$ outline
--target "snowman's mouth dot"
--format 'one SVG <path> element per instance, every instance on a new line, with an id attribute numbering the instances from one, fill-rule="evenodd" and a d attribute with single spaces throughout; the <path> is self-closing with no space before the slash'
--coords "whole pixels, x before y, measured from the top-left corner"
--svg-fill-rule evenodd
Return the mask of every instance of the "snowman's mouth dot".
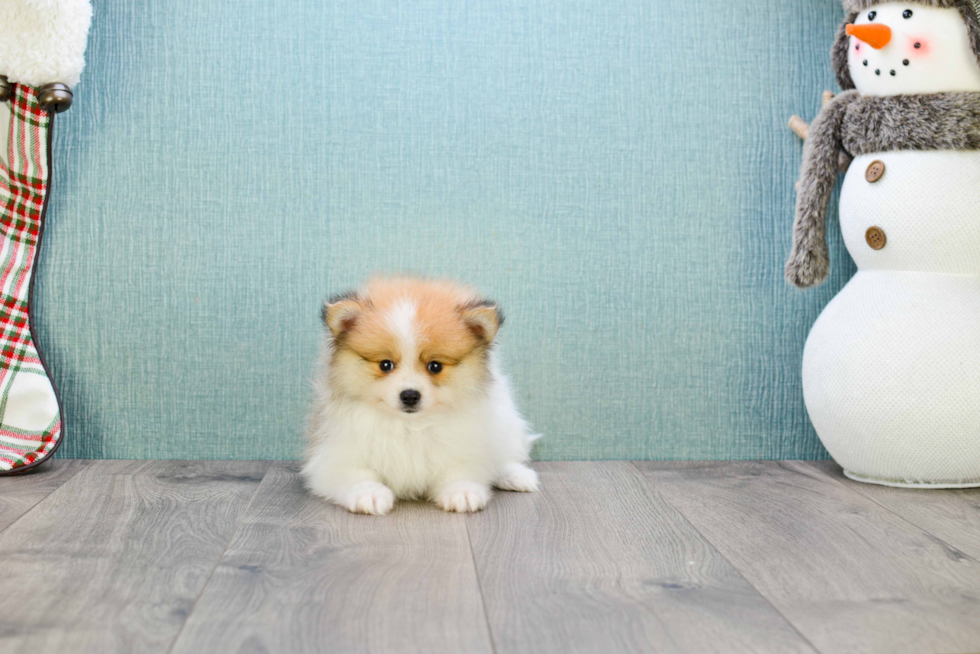
<path id="1" fill-rule="evenodd" d="M 890 73 L 891 76 L 896 76 L 897 74 L 895 70 L 891 70 Z"/>
<path id="2" fill-rule="evenodd" d="M 870 63 L 866 60 L 865 61 L 864 59 L 863 64 L 866 68 L 869 64 Z"/>
<path id="3" fill-rule="evenodd" d="M 879 70 L 878 68 L 875 72 L 876 75 L 880 76 L 881 74 L 880 68 Z"/>

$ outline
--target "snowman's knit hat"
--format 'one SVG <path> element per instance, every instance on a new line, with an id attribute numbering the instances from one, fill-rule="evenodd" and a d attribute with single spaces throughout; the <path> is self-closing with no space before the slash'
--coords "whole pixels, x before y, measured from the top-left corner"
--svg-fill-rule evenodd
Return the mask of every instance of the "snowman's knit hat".
<path id="1" fill-rule="evenodd" d="M 843 89 L 848 90 L 856 88 L 848 70 L 847 58 L 849 38 L 846 32 L 846 27 L 854 22 L 859 13 L 877 5 L 896 0 L 843 0 L 843 5 L 848 14 L 838 32 L 832 54 L 833 64 L 839 83 Z M 938 8 L 955 8 L 959 10 L 967 26 L 974 53 L 980 64 L 980 0 L 907 0 L 911 3 L 921 4 Z"/>
<path id="2" fill-rule="evenodd" d="M 980 0 L 909 0 L 910 3 L 919 4 L 940 8 L 951 8 L 960 7 L 964 5 L 971 6 L 975 16 L 980 16 Z M 858 13 L 874 6 L 888 2 L 893 2 L 896 0 L 843 0 L 843 5 L 846 11 Z"/>

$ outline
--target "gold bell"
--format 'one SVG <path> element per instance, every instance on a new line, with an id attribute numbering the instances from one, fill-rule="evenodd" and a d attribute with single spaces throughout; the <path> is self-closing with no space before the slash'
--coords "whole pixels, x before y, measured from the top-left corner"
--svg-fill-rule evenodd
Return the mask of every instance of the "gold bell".
<path id="1" fill-rule="evenodd" d="M 68 86 L 60 83 L 50 83 L 41 87 L 38 92 L 38 101 L 40 105 L 44 110 L 59 113 L 66 111 L 72 105 L 73 97 L 72 92 Z"/>

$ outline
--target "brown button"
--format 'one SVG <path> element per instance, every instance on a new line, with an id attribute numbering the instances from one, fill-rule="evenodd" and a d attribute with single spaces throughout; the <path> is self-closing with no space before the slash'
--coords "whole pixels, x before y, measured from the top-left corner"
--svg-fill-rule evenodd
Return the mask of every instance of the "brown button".
<path id="1" fill-rule="evenodd" d="M 866 232 L 866 240 L 869 246 L 874 250 L 880 250 L 884 248 L 887 242 L 886 236 L 883 230 L 877 227 L 871 227 Z"/>
<path id="2" fill-rule="evenodd" d="M 885 172 L 885 165 L 881 160 L 876 160 L 871 163 L 867 169 L 866 174 L 866 180 L 870 183 L 874 183 L 880 180 L 883 176 Z"/>

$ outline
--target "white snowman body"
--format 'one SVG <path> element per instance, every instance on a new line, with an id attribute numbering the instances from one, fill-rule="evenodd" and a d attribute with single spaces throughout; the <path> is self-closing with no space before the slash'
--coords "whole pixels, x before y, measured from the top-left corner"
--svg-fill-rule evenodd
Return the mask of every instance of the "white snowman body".
<path id="1" fill-rule="evenodd" d="M 980 486 L 980 151 L 897 151 L 860 155 L 850 165 L 841 194 L 840 219 L 845 245 L 859 268 L 855 276 L 829 304 L 811 329 L 803 356 L 803 395 L 814 427 L 829 452 L 851 478 L 890 485 L 945 487 Z M 848 66 L 858 91 L 868 96 L 954 91 L 980 91 L 980 67 L 969 45 L 965 25 L 956 10 L 890 3 L 875 6 L 854 24 L 888 24 L 893 38 L 879 49 L 852 36 Z M 943 80 L 943 88 L 935 88 L 935 80 Z"/>

